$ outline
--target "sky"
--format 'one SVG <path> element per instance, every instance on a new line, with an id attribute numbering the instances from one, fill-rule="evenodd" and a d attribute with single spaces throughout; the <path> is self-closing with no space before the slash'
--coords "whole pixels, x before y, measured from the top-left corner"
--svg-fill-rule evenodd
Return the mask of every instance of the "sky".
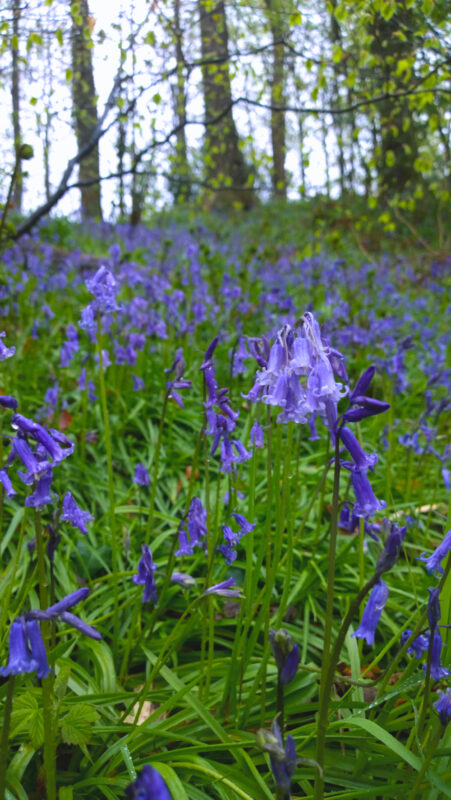
<path id="1" fill-rule="evenodd" d="M 66 44 L 62 49 L 53 37 L 49 44 L 52 49 L 52 68 L 49 74 L 42 74 L 48 55 L 43 48 L 34 48 L 29 57 L 31 67 L 22 83 L 23 139 L 34 147 L 36 157 L 26 165 L 30 174 L 25 183 L 24 211 L 30 211 L 44 200 L 43 185 L 43 140 L 42 124 L 50 92 L 53 112 L 51 132 L 51 184 L 54 189 L 68 161 L 76 152 L 75 138 L 71 129 L 70 88 L 61 78 L 66 68 L 70 66 L 70 49 Z M 149 12 L 149 3 L 145 0 L 90 0 L 90 11 L 95 20 L 94 35 L 94 73 L 100 113 L 110 91 L 119 61 L 119 31 L 113 27 L 120 24 L 125 38 L 127 31 L 127 17 L 132 13 L 136 21 L 144 20 Z M 137 111 L 143 115 L 144 127 L 153 124 L 162 138 L 173 124 L 168 85 L 162 84 L 151 89 Z M 269 160 L 270 154 L 269 128 L 266 111 L 253 112 L 251 129 L 247 110 L 235 106 L 234 117 L 240 133 L 243 137 L 252 133 Z M 307 172 L 307 179 L 312 191 L 324 184 L 324 156 L 322 146 L 317 135 L 308 134 L 307 148 L 310 152 L 310 165 Z M 115 137 L 115 131 L 101 139 L 101 173 L 105 175 L 116 168 Z M 200 91 L 200 74 L 193 70 L 188 103 L 188 116 L 202 121 L 202 103 Z M 299 156 L 294 135 L 297 125 L 295 115 L 287 115 L 287 123 L 292 132 L 292 145 L 287 154 L 287 168 L 294 176 L 294 187 L 299 183 Z M 143 85 L 150 84 L 152 69 L 156 73 L 171 61 L 157 63 L 154 50 L 150 66 L 143 63 L 144 53 L 141 48 L 138 52 L 136 70 Z M 102 186 L 102 202 L 106 219 L 115 217 L 116 181 L 103 181 Z M 48 15 L 47 24 L 69 30 L 66 6 L 55 3 L 44 12 Z M 77 212 L 80 201 L 78 191 L 72 190 L 59 202 L 56 213 L 73 215 Z M 203 131 L 202 124 L 187 127 L 188 146 L 195 148 L 201 143 Z M 149 20 L 159 44 L 164 44 L 166 33 L 157 23 L 156 14 L 151 7 Z M 161 204 L 170 200 L 165 179 L 159 178 L 154 188 L 161 196 L 154 201 Z M 246 89 L 243 68 L 234 76 L 233 91 L 242 95 Z M 0 94 L 1 107 L 10 115 L 9 85 L 6 80 Z M 30 6 L 35 5 L 36 23 L 29 17 L 26 24 L 35 26 L 44 11 L 40 0 L 31 0 Z M 167 102 L 157 105 L 148 99 L 158 91 Z M 158 152 L 153 166 L 164 168 L 163 154 Z M 11 145 L 3 139 L 2 149 L 11 157 Z M 102 44 L 98 44 L 98 35 L 103 30 L 106 35 Z M 192 13 L 194 3 L 191 7 L 191 25 L 197 30 Z M 290 195 L 294 199 L 298 197 L 297 189 L 293 188 Z M 194 37 L 188 47 L 197 45 Z M 257 66 L 254 58 L 251 67 Z"/>

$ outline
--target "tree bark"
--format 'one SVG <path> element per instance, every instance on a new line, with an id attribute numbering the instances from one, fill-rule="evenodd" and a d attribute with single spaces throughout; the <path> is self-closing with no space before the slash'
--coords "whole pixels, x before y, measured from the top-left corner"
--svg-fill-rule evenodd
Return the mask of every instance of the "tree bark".
<path id="1" fill-rule="evenodd" d="M 255 202 L 254 194 L 249 185 L 250 173 L 239 145 L 239 139 L 232 113 L 232 99 L 231 84 L 228 63 L 228 35 L 224 2 L 219 0 L 199 0 L 200 25 L 202 58 L 202 77 L 206 128 L 204 146 L 206 179 L 210 186 L 209 195 L 206 199 L 212 208 L 228 210 L 237 205 L 249 209 Z"/>
<path id="2" fill-rule="evenodd" d="M 72 19 L 72 85 L 73 115 L 78 146 L 79 150 L 90 140 L 98 122 L 96 98 L 91 53 L 91 26 L 93 21 L 90 15 L 87 0 L 69 0 Z M 79 178 L 81 183 L 90 181 L 89 185 L 81 187 L 81 208 L 82 218 L 102 219 L 100 186 L 99 149 L 97 144 L 79 164 Z"/>
<path id="3" fill-rule="evenodd" d="M 11 88 L 12 110 L 12 117 L 16 171 L 16 181 L 13 189 L 12 202 L 15 210 L 20 213 L 22 209 L 23 189 L 23 173 L 20 156 L 21 136 L 20 111 L 20 87 L 19 54 L 20 23 L 21 7 L 20 0 L 13 0 L 12 13 L 13 11 L 13 24 L 12 28 L 13 32 L 12 55 L 12 77 Z"/>
<path id="4" fill-rule="evenodd" d="M 185 72 L 185 63 L 183 51 L 183 33 L 181 24 L 180 5 L 180 0 L 174 0 L 174 26 L 176 69 L 176 81 L 173 87 L 173 104 L 176 123 L 176 139 L 175 152 L 172 158 L 170 191 L 172 192 L 175 201 L 185 201 L 190 198 L 192 189 L 190 180 L 191 172 L 188 157 L 188 152 L 185 127 L 187 118 L 186 107 Z"/>
<path id="5" fill-rule="evenodd" d="M 285 111 L 277 110 L 277 106 L 285 105 L 285 48 L 283 40 L 284 32 L 284 26 L 282 17 L 273 6 L 272 0 L 266 0 L 272 37 L 273 52 L 271 82 L 270 80 L 271 103 L 271 132 L 272 154 L 272 189 L 274 197 L 286 199 L 287 189 L 287 184 L 285 167 L 286 143 Z"/>

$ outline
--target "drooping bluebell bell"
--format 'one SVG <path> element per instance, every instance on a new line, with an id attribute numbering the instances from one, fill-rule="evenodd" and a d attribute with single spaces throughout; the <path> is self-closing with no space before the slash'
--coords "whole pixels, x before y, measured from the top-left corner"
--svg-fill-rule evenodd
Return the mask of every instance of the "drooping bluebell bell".
<path id="1" fill-rule="evenodd" d="M 133 389 L 135 392 L 143 390 L 145 388 L 145 384 L 144 380 L 140 377 L 132 374 Z"/>
<path id="2" fill-rule="evenodd" d="M 208 596 L 213 594 L 226 597 L 236 597 L 241 598 L 242 594 L 241 589 L 238 587 L 234 578 L 230 578 L 218 583 L 208 588 L 203 592 L 203 596 Z"/>
<path id="3" fill-rule="evenodd" d="M 58 402 L 59 386 L 57 380 L 53 386 L 48 389 L 47 390 L 44 396 L 44 402 L 49 406 L 51 410 L 55 410 L 57 406 Z"/>
<path id="4" fill-rule="evenodd" d="M 363 450 L 354 434 L 346 425 L 339 429 L 339 434 L 342 441 L 352 458 L 352 462 L 341 462 L 343 466 L 351 471 L 362 472 L 366 472 L 373 469 L 378 459 L 377 453 L 368 454 Z"/>
<path id="5" fill-rule="evenodd" d="M 190 388 L 192 384 L 190 380 L 183 379 L 183 375 L 185 370 L 185 363 L 182 348 L 179 348 L 176 353 L 172 366 L 164 371 L 169 375 L 175 374 L 172 380 L 167 379 L 167 387 L 168 397 L 174 399 L 180 408 L 184 408 L 183 400 L 178 390 Z"/>
<path id="6" fill-rule="evenodd" d="M 296 674 L 299 664 L 300 656 L 299 645 L 293 641 L 292 637 L 284 628 L 277 631 L 271 629 L 269 633 L 269 639 L 271 647 L 276 663 L 281 683 L 285 685 L 292 681 Z"/>
<path id="7" fill-rule="evenodd" d="M 81 509 L 75 501 L 70 491 L 68 491 L 63 498 L 63 512 L 60 517 L 61 521 L 66 521 L 79 529 L 81 533 L 85 534 L 89 533 L 86 527 L 86 524 L 95 518 L 88 512 Z"/>
<path id="8" fill-rule="evenodd" d="M 33 620 L 25 622 L 26 632 L 31 652 L 32 659 L 37 663 L 37 676 L 39 680 L 46 677 L 50 674 L 50 668 L 48 662 L 46 649 L 44 643 L 38 622 Z"/>
<path id="9" fill-rule="evenodd" d="M 138 574 L 133 576 L 133 582 L 138 585 L 143 585 L 144 589 L 142 601 L 143 603 L 150 602 L 157 603 L 157 589 L 154 574 L 156 566 L 152 559 L 152 555 L 149 546 L 142 544 L 142 555 L 138 565 Z"/>
<path id="10" fill-rule="evenodd" d="M 350 533 L 355 533 L 359 526 L 359 517 L 355 515 L 351 506 L 349 502 L 345 501 L 341 510 L 338 523 L 339 527 L 346 531 Z"/>
<path id="11" fill-rule="evenodd" d="M 116 296 L 118 289 L 118 284 L 112 273 L 103 265 L 98 268 L 93 276 L 85 281 L 86 286 L 90 292 L 95 298 L 95 304 L 94 308 L 104 312 L 109 312 L 117 310 Z"/>
<path id="12" fill-rule="evenodd" d="M 249 523 L 243 515 L 234 511 L 232 514 L 239 527 L 239 531 L 235 533 L 229 525 L 223 525 L 223 532 L 226 544 L 217 546 L 221 553 L 222 552 L 225 557 L 226 562 L 229 566 L 237 558 L 236 548 L 243 536 L 247 533 L 251 532 L 255 527 L 256 523 Z"/>
<path id="13" fill-rule="evenodd" d="M 125 789 L 128 800 L 172 800 L 172 796 L 161 774 L 151 765 L 145 765 L 138 776 L 135 781 Z"/>
<path id="14" fill-rule="evenodd" d="M 342 420 L 344 424 L 347 422 L 357 422 L 369 416 L 377 415 L 388 410 L 390 404 L 365 395 L 375 374 L 375 368 L 373 364 L 360 376 L 354 388 L 349 395 L 349 408 L 343 415 Z"/>
<path id="15" fill-rule="evenodd" d="M 14 346 L 8 347 L 3 343 L 2 339 L 6 336 L 6 332 L 0 332 L 0 361 L 3 361 L 14 356 L 16 348 Z"/>
<path id="16" fill-rule="evenodd" d="M 187 555 L 192 555 L 194 547 L 198 546 L 205 549 L 205 539 L 207 531 L 207 513 L 199 497 L 194 497 L 191 501 L 186 520 L 183 520 L 179 529 L 179 548 L 176 552 L 176 556 Z"/>
<path id="17" fill-rule="evenodd" d="M 91 590 L 87 587 L 83 587 L 66 596 L 61 600 L 46 609 L 33 609 L 26 614 L 26 620 L 55 621 L 59 619 L 75 628 L 85 635 L 96 640 L 100 640 L 102 636 L 96 629 L 72 613 L 69 610 L 88 596 Z"/>
<path id="18" fill-rule="evenodd" d="M 4 469 L 0 469 L 0 483 L 2 484 L 4 492 L 7 497 L 13 497 L 16 493 L 12 485 L 7 469 L 3 468 Z"/>
<path id="19" fill-rule="evenodd" d="M 16 398 L 10 395 L 0 395 L 0 407 L 16 410 L 18 406 L 18 402 Z"/>
<path id="20" fill-rule="evenodd" d="M 171 576 L 171 582 L 175 583 L 179 585 L 183 588 L 190 588 L 194 587 L 197 583 L 196 579 L 192 576 L 186 573 L 182 573 L 180 572 L 174 571 Z"/>
<path id="21" fill-rule="evenodd" d="M 391 569 L 399 557 L 407 529 L 406 526 L 399 526 L 385 518 L 380 527 L 381 533 L 387 537 L 385 542 L 384 549 L 379 558 L 376 566 L 375 573 L 379 576 Z"/>
<path id="22" fill-rule="evenodd" d="M 36 485 L 34 492 L 25 499 L 25 505 L 28 507 L 40 508 L 46 505 L 54 503 L 50 492 L 50 488 L 53 478 L 53 474 L 51 469 L 48 469 L 48 471 L 41 475 Z"/>
<path id="23" fill-rule="evenodd" d="M 73 358 L 78 351 L 79 347 L 78 332 L 74 325 L 69 324 L 66 331 L 67 338 L 62 344 L 60 352 L 60 366 L 64 368 L 69 366 Z"/>
<path id="24" fill-rule="evenodd" d="M 4 677 L 11 675 L 15 675 L 34 672 L 38 669 L 38 663 L 32 655 L 28 640 L 26 626 L 24 617 L 18 617 L 12 622 L 9 635 L 9 657 L 8 664 L 4 667 L 0 667 L 0 674 Z"/>
<path id="25" fill-rule="evenodd" d="M 351 481 L 354 491 L 356 499 L 354 506 L 354 514 L 359 517 L 368 518 L 378 511 L 386 508 L 386 502 L 382 500 L 378 500 L 375 495 L 365 472 L 351 471 Z"/>
<path id="26" fill-rule="evenodd" d="M 51 428 L 47 431 L 42 425 L 17 413 L 12 416 L 11 421 L 13 428 L 18 429 L 23 436 L 30 436 L 38 442 L 52 459 L 52 466 L 56 465 L 73 453 L 75 445 L 65 434 Z"/>
<path id="27" fill-rule="evenodd" d="M 143 486 L 150 486 L 150 479 L 147 468 L 146 468 L 145 464 L 141 463 L 136 466 L 135 471 L 135 475 L 133 481 L 137 484 Z"/>
<path id="28" fill-rule="evenodd" d="M 441 661 L 441 652 L 443 643 L 441 635 L 438 629 L 436 629 L 433 635 L 431 658 L 431 669 L 430 673 L 433 680 L 438 681 L 451 674 L 450 670 L 447 668 L 442 666 Z M 427 664 L 423 664 L 423 670 L 427 671 Z"/>
<path id="29" fill-rule="evenodd" d="M 429 572 L 444 573 L 444 570 L 441 563 L 445 557 L 451 550 L 451 528 L 446 534 L 442 541 L 431 555 L 427 557 L 424 552 L 418 559 L 424 561 Z"/>
<path id="30" fill-rule="evenodd" d="M 429 645 L 429 634 L 419 634 L 411 643 L 406 652 L 410 655 L 414 655 L 418 658 L 421 658 L 424 652 L 427 652 Z M 410 636 L 412 632 L 411 630 L 405 630 L 401 635 L 401 641 L 403 645 L 406 642 Z"/>
<path id="31" fill-rule="evenodd" d="M 359 628 L 351 635 L 358 638 L 364 638 L 369 646 L 374 643 L 375 631 L 383 609 L 387 601 L 389 593 L 388 585 L 380 578 L 372 590 L 362 616 Z"/>
<path id="32" fill-rule="evenodd" d="M 276 785 L 284 790 L 284 798 L 290 798 L 291 779 L 296 771 L 296 748 L 294 739 L 292 735 L 288 734 L 284 745 L 281 732 L 277 720 L 274 720 L 271 731 L 262 729 L 258 731 L 256 737 L 258 747 L 269 754 L 271 767 Z"/>
<path id="33" fill-rule="evenodd" d="M 16 437 L 12 442 L 12 448 L 8 460 L 8 465 L 14 462 L 16 456 L 18 456 L 27 469 L 26 474 L 18 470 L 18 474 L 22 481 L 27 485 L 34 483 L 38 478 L 50 468 L 50 462 L 44 458 L 37 458 L 24 438 Z"/>
<path id="34" fill-rule="evenodd" d="M 257 448 L 264 448 L 264 433 L 263 429 L 257 419 L 251 428 L 250 435 L 250 440 L 253 445 Z"/>
<path id="35" fill-rule="evenodd" d="M 428 610 L 428 618 L 431 634 L 433 634 L 439 622 L 441 614 L 440 601 L 439 595 L 440 593 L 440 587 L 433 588 L 428 588 L 429 593 Z"/>
<path id="36" fill-rule="evenodd" d="M 448 688 L 446 692 L 439 691 L 439 698 L 433 705 L 438 714 L 440 721 L 443 726 L 446 726 L 451 719 L 451 688 Z"/>

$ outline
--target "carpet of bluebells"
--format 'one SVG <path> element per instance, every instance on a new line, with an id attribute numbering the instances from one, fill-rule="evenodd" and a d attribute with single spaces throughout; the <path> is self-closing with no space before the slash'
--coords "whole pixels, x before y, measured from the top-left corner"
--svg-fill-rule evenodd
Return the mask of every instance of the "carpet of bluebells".
<path id="1" fill-rule="evenodd" d="M 199 223 L 184 227 L 169 223 L 157 229 L 99 225 L 84 228 L 48 226 L 2 252 L 0 279 L 1 541 L 0 624 L 0 798 L 206 800 L 440 798 L 451 797 L 451 710 L 450 445 L 447 440 L 451 370 L 447 364 L 450 262 L 432 263 L 420 275 L 407 258 L 336 260 L 325 254 L 305 259 L 294 247 L 249 237 L 245 225 L 216 231 Z"/>

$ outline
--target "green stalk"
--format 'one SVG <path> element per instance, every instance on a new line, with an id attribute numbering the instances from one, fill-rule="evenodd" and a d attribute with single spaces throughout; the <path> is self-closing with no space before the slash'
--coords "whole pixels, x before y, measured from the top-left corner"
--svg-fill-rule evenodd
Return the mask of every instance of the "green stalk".
<path id="1" fill-rule="evenodd" d="M 214 653 L 214 640 L 215 624 L 213 596 L 208 596 L 208 651 L 207 670 L 205 684 L 205 694 L 204 696 L 205 702 L 208 696 L 211 681 Z M 209 535 L 209 559 L 207 573 L 208 584 L 209 586 L 215 558 L 218 536 L 218 525 L 220 496 L 221 478 L 221 473 L 218 469 L 216 492 L 215 511 L 215 517 L 213 527 L 213 531 L 210 526 Z M 239 635 L 237 628 L 237 640 Z"/>
<path id="2" fill-rule="evenodd" d="M 426 717 L 427 712 L 429 708 L 430 681 L 431 677 L 431 663 L 435 629 L 430 631 L 427 657 L 425 681 L 421 709 L 417 729 L 417 733 L 418 737 L 421 737 Z"/>
<path id="3" fill-rule="evenodd" d="M 0 743 L 0 800 L 5 800 L 6 780 L 6 774 L 8 763 L 8 743 L 12 705 L 14 693 L 14 688 L 15 676 L 10 674 L 8 678 L 7 691 L 5 701 L 3 719 L 3 725 Z"/>
<path id="4" fill-rule="evenodd" d="M 117 652 L 117 646 L 119 631 L 119 589 L 118 566 L 118 546 L 115 516 L 115 499 L 113 465 L 111 437 L 103 364 L 102 343 L 101 318 L 99 315 L 97 325 L 97 346 L 99 369 L 99 380 L 101 407 L 103 416 L 107 462 L 109 505 L 109 517 L 111 538 L 112 554 L 112 568 L 114 579 L 113 583 L 114 599 L 113 627 L 114 631 L 114 651 Z"/>
<path id="5" fill-rule="evenodd" d="M 56 782 L 56 748 L 54 724 L 53 687 L 54 680 L 52 675 L 42 679 L 43 715 L 44 735 L 44 766 L 47 795 L 47 800 L 56 800 L 57 795 Z M 46 609 L 48 605 L 48 591 L 45 570 L 45 560 L 41 521 L 39 510 L 35 508 L 35 528 L 39 583 L 40 605 L 42 609 Z M 41 627 L 44 644 L 48 647 L 49 639 L 49 626 L 47 622 L 42 622 Z"/>
<path id="6" fill-rule="evenodd" d="M 330 696 L 329 676 L 330 672 L 330 656 L 333 616 L 335 569 L 338 523 L 339 488 L 340 468 L 340 440 L 337 434 L 335 445 L 334 468 L 334 480 L 329 552 L 329 562 L 327 587 L 326 610 L 319 700 L 317 750 L 316 759 L 318 766 L 318 773 L 315 781 L 314 800 L 321 800 L 324 792 L 324 767 L 325 743 L 328 721 L 328 708 Z"/>
<path id="7" fill-rule="evenodd" d="M 445 726 L 440 725 L 440 727 L 430 744 L 427 755 L 419 771 L 414 785 L 408 797 L 408 800 L 415 800 L 418 792 L 421 786 L 422 781 L 431 762 L 434 754 L 441 738 L 445 730 Z"/>
<path id="8" fill-rule="evenodd" d="M 149 544 L 151 536 L 153 522 L 156 491 L 158 480 L 159 465 L 160 459 L 161 444 L 169 394 L 167 389 L 164 396 L 163 406 L 161 414 L 157 440 L 154 457 L 153 473 L 152 482 L 152 486 L 146 532 L 146 543 Z"/>
<path id="9" fill-rule="evenodd" d="M 267 459 L 267 507 L 266 558 L 265 562 L 266 582 L 264 600 L 262 612 L 264 621 L 264 636 L 265 648 L 269 639 L 270 617 L 270 600 L 272 587 L 270 584 L 270 577 L 272 570 L 272 545 L 271 536 L 273 501 L 273 487 L 279 475 L 280 469 L 280 445 L 276 451 L 276 463 L 274 469 L 274 481 L 272 473 L 272 432 L 271 428 L 272 424 L 270 406 L 267 410 L 268 436 Z M 262 662 L 261 695 L 261 725 L 264 725 L 266 709 L 266 677 L 267 657 Z M 278 492 L 276 492 L 276 497 L 278 502 Z"/>

